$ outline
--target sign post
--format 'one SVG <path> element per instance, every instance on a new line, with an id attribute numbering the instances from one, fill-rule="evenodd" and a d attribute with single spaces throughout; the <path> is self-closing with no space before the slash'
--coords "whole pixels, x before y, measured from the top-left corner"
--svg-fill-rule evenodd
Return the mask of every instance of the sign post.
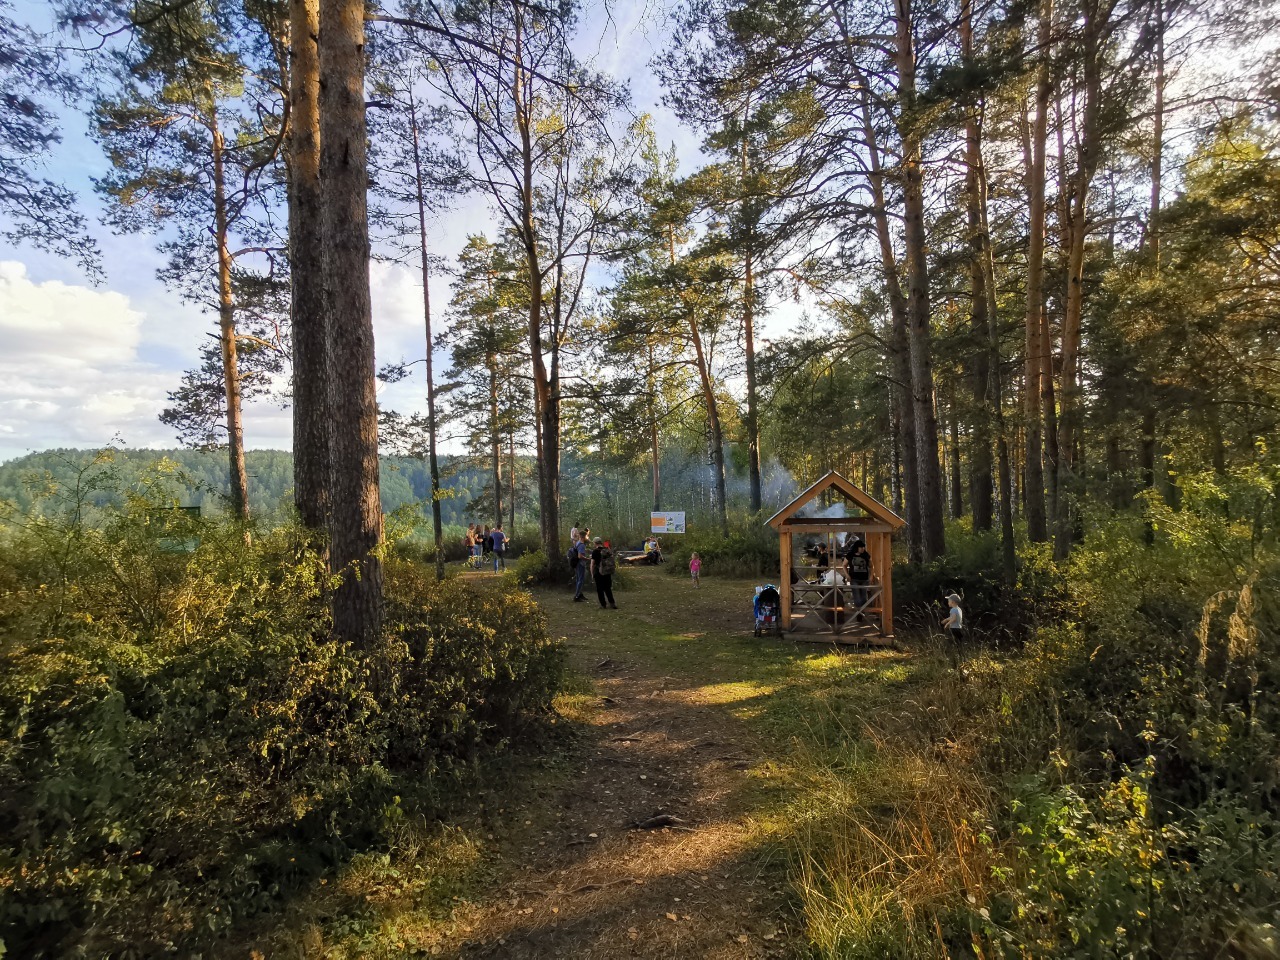
<path id="1" fill-rule="evenodd" d="M 685 521 L 685 512 L 664 511 L 651 513 L 651 534 L 661 533 L 666 534 L 682 534 L 686 532 Z"/>

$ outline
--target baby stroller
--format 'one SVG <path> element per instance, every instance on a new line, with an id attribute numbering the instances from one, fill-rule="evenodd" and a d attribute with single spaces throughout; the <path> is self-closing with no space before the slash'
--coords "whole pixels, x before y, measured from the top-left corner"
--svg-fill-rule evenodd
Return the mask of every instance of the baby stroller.
<path id="1" fill-rule="evenodd" d="M 771 583 L 757 589 L 753 603 L 754 615 L 754 636 L 759 637 L 765 633 L 770 632 L 777 636 L 781 636 L 781 620 L 780 616 L 781 598 L 777 588 Z"/>

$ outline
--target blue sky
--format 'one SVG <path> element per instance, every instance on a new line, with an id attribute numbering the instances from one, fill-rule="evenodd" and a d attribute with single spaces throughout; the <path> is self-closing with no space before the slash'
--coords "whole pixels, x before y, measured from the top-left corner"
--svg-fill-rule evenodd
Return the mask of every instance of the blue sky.
<path id="1" fill-rule="evenodd" d="M 195 364 L 201 340 L 214 328 L 214 319 L 165 289 L 154 274 L 162 262 L 150 235 L 115 236 L 97 221 L 102 208 L 91 183 L 108 169 L 100 148 L 88 136 L 83 113 L 61 110 L 63 139 L 41 174 L 74 188 L 103 250 L 106 282 L 94 288 L 71 261 L 0 241 L 0 338 L 6 345 L 0 357 L 0 461 L 49 447 L 102 445 L 117 437 L 130 446 L 172 446 L 177 438 L 156 419 L 184 370 Z M 642 0 L 591 6 L 583 18 L 576 51 L 630 86 L 636 112 L 651 112 L 660 143 L 674 144 L 686 171 L 700 161 L 699 139 L 660 104 L 661 90 L 648 65 L 668 41 L 665 5 Z M 416 270 L 377 262 L 371 267 L 378 363 L 422 357 L 421 292 Z M 430 239 L 435 250 L 451 260 L 471 232 L 494 233 L 494 220 L 482 199 L 473 198 L 440 216 Z M 250 448 L 289 448 L 291 440 L 290 414 L 267 400 L 246 408 L 245 437 Z M 407 413 L 422 407 L 420 377 L 382 388 L 382 405 Z M 52 26 L 48 6 L 43 0 L 13 0 L 14 19 L 42 30 Z M 432 304 L 448 303 L 448 278 L 432 281 Z"/>

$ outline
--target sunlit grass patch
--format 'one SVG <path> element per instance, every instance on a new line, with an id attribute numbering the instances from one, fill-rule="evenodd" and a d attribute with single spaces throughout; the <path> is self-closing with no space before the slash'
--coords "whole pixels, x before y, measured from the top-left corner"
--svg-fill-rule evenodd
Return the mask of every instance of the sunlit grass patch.
<path id="1" fill-rule="evenodd" d="M 751 680 L 706 685 L 698 687 L 690 693 L 689 700 L 703 704 L 735 704 L 769 695 L 775 691 L 773 687 Z"/>

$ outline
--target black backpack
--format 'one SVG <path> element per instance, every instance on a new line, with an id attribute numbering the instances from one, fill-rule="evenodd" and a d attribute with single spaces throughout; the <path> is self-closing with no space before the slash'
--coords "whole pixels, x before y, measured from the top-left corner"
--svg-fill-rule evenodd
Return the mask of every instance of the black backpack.
<path id="1" fill-rule="evenodd" d="M 615 572 L 616 563 L 613 555 L 610 549 L 606 547 L 602 547 L 600 560 L 598 564 L 598 570 L 601 575 L 610 576 Z"/>
<path id="2" fill-rule="evenodd" d="M 579 562 L 579 557 L 576 543 L 571 545 L 567 554 L 567 558 L 570 568 L 576 568 Z"/>

